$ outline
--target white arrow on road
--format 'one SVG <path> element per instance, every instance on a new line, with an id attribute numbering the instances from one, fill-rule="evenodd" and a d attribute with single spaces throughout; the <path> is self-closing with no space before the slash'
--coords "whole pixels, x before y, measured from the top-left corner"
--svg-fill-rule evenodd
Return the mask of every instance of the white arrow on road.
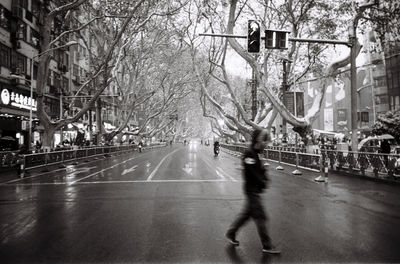
<path id="1" fill-rule="evenodd" d="M 121 175 L 124 175 L 131 172 L 135 171 L 135 169 L 139 166 L 136 165 L 128 169 L 126 169 L 124 170 Z"/>
<path id="2" fill-rule="evenodd" d="M 89 172 L 91 170 L 98 167 L 94 166 L 92 167 L 84 167 L 78 168 L 74 167 L 70 168 L 72 167 L 67 167 L 66 169 L 66 173 L 69 174 L 77 174 L 85 172 Z"/>
<path id="3" fill-rule="evenodd" d="M 184 168 L 182 168 L 187 174 L 192 175 L 192 168 L 188 166 L 190 165 L 188 164 L 186 164 Z"/>

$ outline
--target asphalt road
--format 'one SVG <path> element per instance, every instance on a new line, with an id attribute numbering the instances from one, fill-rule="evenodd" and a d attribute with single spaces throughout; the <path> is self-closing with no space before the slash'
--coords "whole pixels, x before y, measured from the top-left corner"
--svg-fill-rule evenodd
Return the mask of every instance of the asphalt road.
<path id="1" fill-rule="evenodd" d="M 249 222 L 238 235 L 240 246 L 235 248 L 228 245 L 224 235 L 232 220 L 241 209 L 244 201 L 242 189 L 240 160 L 223 152 L 215 159 L 212 154 L 212 148 L 198 145 L 179 145 L 138 153 L 133 153 L 96 160 L 61 169 L 55 168 L 49 173 L 35 172 L 26 178 L 2 182 L 0 188 L 0 263 L 208 263 L 265 263 L 310 262 L 315 263 L 350 262 L 354 263 L 379 262 L 400 263 L 400 187 L 351 177 L 331 175 L 327 184 L 313 182 L 318 173 L 306 172 L 300 176 L 291 175 L 289 167 L 282 172 L 274 169 L 276 165 L 271 163 L 270 174 L 272 182 L 263 199 L 269 215 L 269 230 L 275 244 L 283 253 L 278 256 L 262 254 L 261 246 L 254 224 Z"/>

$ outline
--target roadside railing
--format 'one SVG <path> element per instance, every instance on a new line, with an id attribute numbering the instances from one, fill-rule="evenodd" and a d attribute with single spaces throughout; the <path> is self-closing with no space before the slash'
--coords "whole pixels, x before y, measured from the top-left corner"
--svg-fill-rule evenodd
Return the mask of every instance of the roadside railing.
<path id="1" fill-rule="evenodd" d="M 76 164 L 80 160 L 85 159 L 89 162 L 89 158 L 95 158 L 101 156 L 107 156 L 113 154 L 120 154 L 138 150 L 138 145 L 122 145 L 120 146 L 95 146 L 88 148 L 64 150 L 57 151 L 36 153 L 23 155 L 19 155 L 18 152 L 0 152 L 0 172 L 12 169 L 18 169 L 18 173 L 22 178 L 25 171 L 38 168 L 47 168 L 47 166 L 56 165 L 64 166 L 69 163 Z M 158 144 L 154 144 L 144 147 L 143 150 L 161 147 L 165 147 L 166 143 L 160 143 Z"/>
<path id="2" fill-rule="evenodd" d="M 100 156 L 108 155 L 133 151 L 138 149 L 138 145 L 124 145 L 120 146 L 98 146 L 90 148 L 71 150 L 57 151 L 41 153 L 30 154 L 24 155 L 23 163 L 25 170 L 33 169 L 52 165 L 69 163 L 70 162 L 76 162 L 81 159 L 92 158 Z M 165 147 L 166 143 L 160 144 L 154 144 L 143 148 L 144 150 L 149 149 L 160 147 Z"/>
<path id="3" fill-rule="evenodd" d="M 323 150 L 318 154 L 314 154 L 292 151 L 277 147 L 269 147 L 264 150 L 264 158 L 281 163 L 298 166 L 298 167 L 303 168 L 322 171 L 325 166 L 325 160 L 329 170 L 337 172 L 343 172 L 351 174 L 376 178 L 390 178 L 400 180 L 400 155 L 396 154 L 388 154 L 365 152 L 344 151 L 332 150 Z M 222 147 L 228 150 L 243 153 L 247 147 L 243 145 L 235 145 L 221 144 Z"/>

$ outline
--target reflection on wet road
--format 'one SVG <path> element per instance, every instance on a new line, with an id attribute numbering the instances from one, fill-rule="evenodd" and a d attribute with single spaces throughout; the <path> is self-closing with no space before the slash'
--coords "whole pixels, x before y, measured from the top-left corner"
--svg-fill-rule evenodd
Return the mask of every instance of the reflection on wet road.
<path id="1" fill-rule="evenodd" d="M 0 184 L 0 258 L 4 263 L 27 262 L 113 262 L 153 262 L 188 262 L 192 263 L 239 262 L 400 262 L 398 247 L 400 243 L 400 197 L 399 187 L 340 176 L 331 176 L 328 184 L 314 183 L 315 173 L 307 172 L 298 177 L 287 171 L 276 171 L 271 163 L 270 173 L 272 184 L 263 197 L 270 219 L 269 225 L 272 238 L 283 253 L 278 257 L 261 255 L 261 246 L 253 224 L 248 224 L 238 236 L 240 247 L 230 248 L 223 237 L 234 216 L 241 210 L 243 202 L 241 168 L 240 160 L 223 152 L 215 159 L 211 148 L 196 144 L 185 146 L 180 145 L 139 153 L 134 153 L 95 160 L 46 172 L 36 172 L 23 179 L 16 179 Z"/>

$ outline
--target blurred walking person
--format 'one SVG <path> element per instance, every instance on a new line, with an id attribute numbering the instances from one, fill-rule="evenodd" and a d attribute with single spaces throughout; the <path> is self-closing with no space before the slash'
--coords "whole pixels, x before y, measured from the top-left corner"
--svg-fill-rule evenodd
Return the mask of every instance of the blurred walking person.
<path id="1" fill-rule="evenodd" d="M 243 211 L 238 215 L 236 219 L 231 225 L 226 234 L 226 236 L 230 243 L 236 246 L 240 244 L 236 239 L 236 235 L 240 228 L 251 218 L 253 219 L 257 227 L 257 230 L 263 247 L 262 250 L 265 253 L 278 254 L 281 252 L 273 246 L 266 225 L 267 216 L 261 201 L 260 195 L 267 187 L 269 181 L 266 169 L 259 158 L 259 154 L 262 153 L 269 138 L 267 129 L 259 130 L 257 129 L 253 132 L 251 145 L 249 147 L 245 152 L 243 156 L 244 178 L 244 191 L 246 198 L 246 202 Z"/>

